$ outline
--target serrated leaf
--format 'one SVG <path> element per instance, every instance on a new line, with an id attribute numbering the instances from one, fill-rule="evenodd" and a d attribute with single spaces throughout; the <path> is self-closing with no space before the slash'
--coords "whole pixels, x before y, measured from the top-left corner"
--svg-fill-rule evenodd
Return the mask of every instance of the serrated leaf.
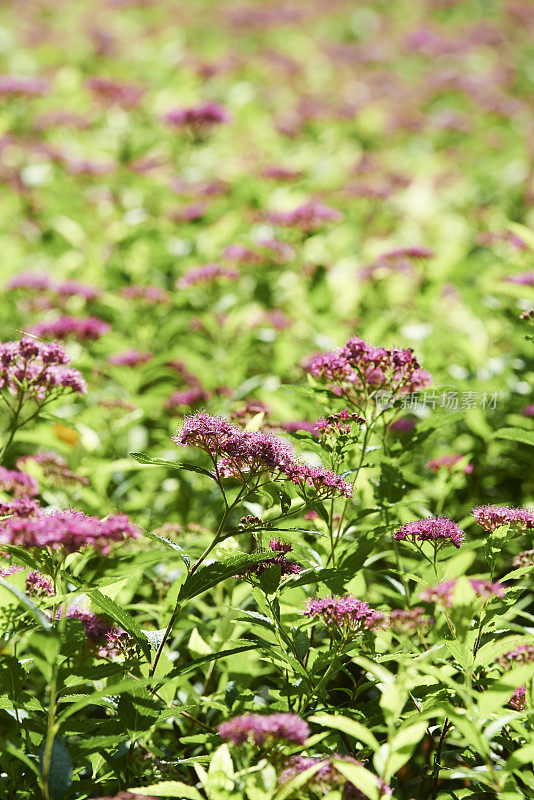
<path id="1" fill-rule="evenodd" d="M 135 620 L 126 610 L 97 589 L 88 589 L 86 593 L 97 606 L 108 615 L 133 637 L 144 653 L 145 657 L 150 658 L 150 648 L 146 637 Z"/>
<path id="2" fill-rule="evenodd" d="M 379 744 L 373 733 L 360 723 L 347 717 L 339 715 L 319 714 L 310 717 L 310 721 L 326 727 L 341 731 L 368 745 L 374 750 L 378 750 Z"/>
<path id="3" fill-rule="evenodd" d="M 280 583 L 281 575 L 281 564 L 272 564 L 265 569 L 260 576 L 260 586 L 266 595 L 273 594 L 277 589 Z"/>
<path id="4" fill-rule="evenodd" d="M 131 787 L 127 790 L 133 794 L 146 795 L 151 795 L 155 797 L 170 798 L 180 798 L 183 800 L 202 800 L 202 797 L 196 788 L 177 781 L 165 781 L 160 783 L 142 787 Z"/>
<path id="5" fill-rule="evenodd" d="M 177 602 L 183 602 L 199 595 L 221 582 L 242 572 L 260 562 L 271 558 L 273 553 L 249 554 L 239 554 L 229 556 L 224 559 L 197 570 L 193 575 L 189 575 L 181 586 Z"/>
<path id="6" fill-rule="evenodd" d="M 534 431 L 530 431 L 520 428 L 509 427 L 500 429 L 493 434 L 493 438 L 504 439 L 522 443 L 534 446 Z"/>
<path id="7" fill-rule="evenodd" d="M 133 452 L 128 454 L 142 465 L 157 466 L 179 470 L 185 470 L 194 472 L 208 476 L 213 480 L 215 479 L 213 474 L 207 469 L 188 464 L 186 464 L 159 459 L 150 458 L 146 453 L 137 453 Z"/>

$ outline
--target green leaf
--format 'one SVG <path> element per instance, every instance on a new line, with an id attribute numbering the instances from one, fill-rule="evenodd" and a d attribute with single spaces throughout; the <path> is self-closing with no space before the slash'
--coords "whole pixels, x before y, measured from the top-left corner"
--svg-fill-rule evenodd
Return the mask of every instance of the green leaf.
<path id="1" fill-rule="evenodd" d="M 213 480 L 215 479 L 213 474 L 207 469 L 191 465 L 159 459 L 153 459 L 144 453 L 137 453 L 133 452 L 128 454 L 139 463 L 152 466 L 157 466 L 179 470 L 185 470 L 194 472 L 208 476 Z"/>
<path id="2" fill-rule="evenodd" d="M 362 766 L 347 763 L 341 760 L 334 759 L 334 764 L 337 770 L 342 774 L 352 783 L 365 795 L 371 800 L 379 800 L 378 780 L 376 776 Z"/>
<path id="3" fill-rule="evenodd" d="M 282 785 L 274 797 L 274 800 L 284 800 L 294 794 L 299 789 L 306 784 L 321 767 L 324 762 L 317 763 L 296 776 L 293 779 Z M 294 796 L 298 797 L 298 793 Z"/>
<path id="4" fill-rule="evenodd" d="M 142 787 L 131 787 L 127 790 L 133 794 L 146 795 L 151 795 L 155 797 L 170 798 L 180 798 L 184 800 L 202 800 L 202 797 L 196 788 L 177 781 L 165 781 L 160 783 Z"/>
<path id="5" fill-rule="evenodd" d="M 201 594 L 221 582 L 237 574 L 244 572 L 247 568 L 272 557 L 272 553 L 244 554 L 240 553 L 226 557 L 205 567 L 198 569 L 193 575 L 189 575 L 181 586 L 177 602 L 184 602 Z"/>
<path id="6" fill-rule="evenodd" d="M 59 739 L 54 738 L 51 750 L 48 779 L 48 789 L 51 800 L 61 800 L 70 788 L 72 781 L 72 760 L 64 744 Z M 44 761 L 45 743 L 40 749 L 40 761 L 41 775 L 43 770 Z"/>
<path id="7" fill-rule="evenodd" d="M 150 648 L 146 636 L 132 616 L 121 606 L 97 589 L 88 589 L 86 593 L 96 605 L 100 608 L 132 636 L 143 652 L 146 658 L 150 659 Z"/>
<path id="8" fill-rule="evenodd" d="M 310 717 L 310 721 L 326 727 L 341 731 L 368 745 L 374 750 L 378 750 L 379 744 L 372 732 L 360 723 L 345 716 L 324 714 L 321 713 Z"/>
<path id="9" fill-rule="evenodd" d="M 309 650 L 310 644 L 310 640 L 307 631 L 298 629 L 293 632 L 293 641 L 295 648 L 296 654 L 300 661 L 304 660 Z"/>
<path id="10" fill-rule="evenodd" d="M 280 583 L 281 575 L 281 564 L 273 564 L 268 567 L 265 570 L 260 576 L 260 586 L 266 595 L 273 594 L 277 589 Z"/>
<path id="11" fill-rule="evenodd" d="M 508 427 L 500 429 L 493 434 L 494 438 L 504 439 L 522 443 L 534 446 L 534 431 L 528 431 L 522 428 Z"/>
<path id="12" fill-rule="evenodd" d="M 144 732 L 145 734 L 158 716 L 159 710 L 158 706 L 151 695 L 144 686 L 140 687 L 121 694 L 117 708 L 118 718 L 127 731 L 132 740 L 137 740 Z"/>
<path id="13" fill-rule="evenodd" d="M 203 656 L 192 661 L 181 667 L 177 667 L 165 676 L 165 680 L 170 680 L 173 678 L 186 673 L 192 671 L 205 664 L 223 657 L 234 655 L 243 652 L 258 648 L 261 645 L 258 643 L 251 643 L 251 644 Z"/>
<path id="14" fill-rule="evenodd" d="M 232 680 L 227 683 L 224 694 L 226 706 L 231 710 L 232 707 L 238 696 L 237 684 L 235 680 Z"/>
<path id="15" fill-rule="evenodd" d="M 387 782 L 409 760 L 416 746 L 421 740 L 426 733 L 427 722 L 417 722 L 417 723 L 401 729 L 389 743 L 389 756 L 387 760 L 384 778 Z"/>
<path id="16" fill-rule="evenodd" d="M 50 630 L 52 627 L 51 623 L 35 605 L 29 596 L 28 596 L 8 581 L 3 578 L 0 578 L 0 586 L 1 586 L 16 597 L 23 606 L 25 606 L 32 616 L 40 625 L 44 630 Z"/>

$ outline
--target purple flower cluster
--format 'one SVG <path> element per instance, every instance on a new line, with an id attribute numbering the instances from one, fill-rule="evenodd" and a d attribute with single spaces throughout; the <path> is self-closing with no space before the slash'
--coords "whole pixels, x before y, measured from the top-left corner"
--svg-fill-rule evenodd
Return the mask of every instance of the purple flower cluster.
<path id="1" fill-rule="evenodd" d="M 271 212 L 269 215 L 269 222 L 287 227 L 295 228 L 305 234 L 309 234 L 318 229 L 332 222 L 339 222 L 343 219 L 343 215 L 339 211 L 314 201 L 310 201 L 288 212 Z"/>
<path id="2" fill-rule="evenodd" d="M 283 543 L 278 540 L 272 539 L 269 545 L 271 552 L 275 553 L 275 556 L 252 566 L 234 577 L 249 577 L 253 575 L 259 576 L 265 572 L 265 570 L 274 565 L 279 565 L 281 569 L 281 577 L 294 574 L 299 574 L 301 570 L 301 565 L 291 559 L 286 558 L 286 553 L 291 552 L 293 547 L 288 543 Z"/>
<path id="3" fill-rule="evenodd" d="M 87 80 L 86 84 L 90 91 L 94 93 L 100 100 L 107 104 L 120 106 L 124 108 L 132 108 L 138 105 L 145 92 L 145 88 L 131 84 L 124 83 L 102 76 L 93 76 Z"/>
<path id="4" fill-rule="evenodd" d="M 117 366 L 136 367 L 146 363 L 152 359 L 153 355 L 151 352 L 141 352 L 135 349 L 131 349 L 124 352 L 110 356 L 107 361 L 112 365 Z"/>
<path id="5" fill-rule="evenodd" d="M 54 594 L 52 585 L 49 579 L 37 570 L 30 570 L 27 574 L 25 584 L 26 591 L 33 596 L 50 596 Z M 26 568 L 20 565 L 12 565 L 6 568 L 0 568 L 0 577 L 5 578 L 11 575 L 25 570 Z"/>
<path id="6" fill-rule="evenodd" d="M 431 517 L 424 519 L 418 520 L 405 524 L 397 531 L 392 534 L 397 541 L 407 541 L 413 544 L 417 542 L 431 541 L 435 547 L 443 546 L 449 543 L 458 549 L 465 540 L 464 534 L 461 528 L 451 520 L 445 517 Z"/>
<path id="7" fill-rule="evenodd" d="M 31 476 L 23 472 L 16 470 L 10 470 L 0 466 L 0 490 L 13 495 L 16 498 L 24 496 L 36 496 L 39 491 L 38 481 Z"/>
<path id="8" fill-rule="evenodd" d="M 297 460 L 289 443 L 264 431 L 246 432 L 222 417 L 214 417 L 202 411 L 185 418 L 182 427 L 172 439 L 178 445 L 198 447 L 208 453 L 216 466 L 218 474 L 223 477 L 232 477 L 245 482 L 266 472 L 273 473 L 273 478 L 292 481 L 304 494 L 307 487 L 311 487 L 315 495 L 330 496 L 337 494 L 349 496 L 352 488 L 341 477 L 323 467 L 312 467 Z"/>
<path id="9" fill-rule="evenodd" d="M 177 282 L 177 287 L 183 289 L 193 285 L 205 283 L 212 283 L 220 279 L 235 280 L 239 279 L 239 272 L 234 269 L 222 266 L 214 263 L 210 263 L 202 266 L 193 268 L 187 271 Z"/>
<path id="10" fill-rule="evenodd" d="M 386 390 L 394 396 L 415 392 L 430 384 L 431 380 L 429 373 L 421 368 L 418 360 L 410 349 L 377 347 L 368 344 L 358 336 L 354 336 L 344 345 L 328 353 L 314 356 L 309 363 L 309 371 L 316 378 L 323 379 L 333 386 L 335 393 L 361 405 L 366 396 L 374 395 L 378 390 Z"/>
<path id="11" fill-rule="evenodd" d="M 79 372 L 67 366 L 71 361 L 61 345 L 44 343 L 26 336 L 20 340 L 0 344 L 0 393 L 5 392 L 11 395 L 21 397 L 24 402 L 30 400 L 41 401 L 69 390 L 78 394 L 86 393 L 86 383 Z"/>
<path id="12" fill-rule="evenodd" d="M 129 637 L 127 633 L 122 629 L 113 625 L 101 617 L 88 610 L 71 607 L 66 610 L 66 617 L 69 619 L 78 619 L 82 625 L 90 647 L 99 657 L 112 659 L 117 657 L 128 643 Z M 63 612 L 60 608 L 56 614 L 56 618 L 60 618 Z"/>
<path id="13" fill-rule="evenodd" d="M 187 388 L 175 391 L 171 395 L 165 403 L 164 408 L 173 415 L 181 414 L 186 410 L 202 404 L 209 400 L 210 395 L 198 384 L 194 384 Z"/>
<path id="14" fill-rule="evenodd" d="M 516 664 L 520 664 L 534 662 L 534 645 L 528 644 L 524 645 L 520 645 L 513 649 L 505 653 L 497 659 L 498 663 L 505 668 L 509 669 Z"/>
<path id="15" fill-rule="evenodd" d="M 41 292 L 45 291 L 50 294 L 55 296 L 59 299 L 64 299 L 75 296 L 80 297 L 88 302 L 96 300 L 101 294 L 101 290 L 96 287 L 87 285 L 74 280 L 70 280 L 59 282 L 54 281 L 51 277 L 44 273 L 22 272 L 12 278 L 8 283 L 6 287 L 7 291 L 24 290 L 34 292 Z"/>
<path id="16" fill-rule="evenodd" d="M 333 760 L 340 760 L 347 763 L 362 766 L 361 762 L 352 757 L 335 753 L 328 757 L 295 755 L 289 759 L 279 777 L 278 781 L 280 785 L 287 783 L 312 767 L 320 765 L 318 770 L 308 780 L 305 785 L 323 794 L 337 786 L 344 786 L 344 800 L 367 800 L 367 795 L 365 795 L 344 777 L 334 765 Z"/>
<path id="17" fill-rule="evenodd" d="M 524 551 L 518 554 L 513 561 L 513 565 L 520 568 L 523 567 L 534 566 L 534 549 L 529 549 L 531 550 Z"/>
<path id="18" fill-rule="evenodd" d="M 366 424 L 367 420 L 359 414 L 352 412 L 347 408 L 331 414 L 327 417 L 322 417 L 316 420 L 315 425 L 315 430 L 320 433 L 324 434 L 337 435 L 348 434 L 351 430 L 351 424 L 356 424 L 361 425 Z"/>
<path id="19" fill-rule="evenodd" d="M 49 82 L 43 79 L 30 77 L 7 74 L 2 74 L 0 77 L 0 97 L 8 98 L 11 97 L 33 97 L 46 95 L 49 90 Z"/>
<path id="20" fill-rule="evenodd" d="M 523 711 L 527 708 L 526 693 L 526 686 L 524 685 L 515 689 L 510 699 L 509 703 L 515 710 L 519 711 Z"/>
<path id="21" fill-rule="evenodd" d="M 31 327 L 30 332 L 36 336 L 47 338 L 52 338 L 63 339 L 72 338 L 82 341 L 91 341 L 96 340 L 106 334 L 111 330 L 111 326 L 99 318 L 92 316 L 84 318 L 79 318 L 66 315 L 51 321 L 47 321 L 39 323 Z"/>
<path id="22" fill-rule="evenodd" d="M 251 741 L 258 746 L 275 739 L 280 739 L 302 745 L 309 736 L 309 728 L 306 722 L 296 714 L 290 713 L 275 713 L 270 715 L 246 714 L 232 719 L 218 726 L 217 730 L 221 737 L 232 740 L 236 745 Z"/>
<path id="23" fill-rule="evenodd" d="M 508 525 L 519 530 L 529 530 L 534 528 L 534 512 L 526 509 L 503 506 L 481 506 L 473 509 L 472 513 L 475 520 L 484 530 L 492 531 L 502 526 Z"/>
<path id="24" fill-rule="evenodd" d="M 450 580 L 425 589 L 420 596 L 422 600 L 439 604 L 450 608 L 452 605 L 453 594 L 457 581 L 455 580 Z M 476 595 L 485 600 L 489 600 L 495 597 L 502 598 L 506 593 L 506 586 L 497 582 L 493 583 L 489 580 L 477 579 L 469 579 L 472 587 Z"/>
<path id="25" fill-rule="evenodd" d="M 45 478 L 60 486 L 79 484 L 85 486 L 90 486 L 89 478 L 75 473 L 70 470 L 65 459 L 57 453 L 41 451 L 36 453 L 24 456 L 19 458 L 16 463 L 18 467 L 32 461 L 39 465 L 43 471 Z"/>
<path id="26" fill-rule="evenodd" d="M 33 515 L 38 512 L 39 507 L 36 500 L 27 496 L 22 496 L 7 502 L 0 502 L 0 517 L 9 516 L 27 517 Z"/>
<path id="27" fill-rule="evenodd" d="M 351 595 L 347 595 L 339 598 L 334 597 L 316 598 L 308 600 L 303 614 L 308 617 L 321 619 L 327 626 L 339 629 L 344 633 L 357 633 L 367 630 L 373 630 L 383 627 L 386 623 L 386 616 L 381 612 L 373 609 L 366 603 Z"/>
<path id="28" fill-rule="evenodd" d="M 232 118 L 230 114 L 226 108 L 219 104 L 214 102 L 200 104 L 196 106 L 187 108 L 178 108 L 170 111 L 165 114 L 164 121 L 168 124 L 174 127 L 189 130 L 195 135 L 205 134 L 210 132 L 219 125 L 231 122 Z"/>
<path id="29" fill-rule="evenodd" d="M 27 517 L 12 516 L 6 519 L 0 520 L 0 544 L 12 544 L 27 548 L 38 547 L 48 547 L 52 549 L 64 548 L 68 553 L 79 551 L 83 547 L 90 546 L 104 555 L 109 552 L 111 543 L 128 538 L 138 538 L 140 534 L 137 528 L 131 524 L 125 515 L 115 515 L 103 520 L 95 516 L 88 516 L 78 510 L 69 510 L 46 513 L 39 509 L 34 514 Z"/>
<path id="30" fill-rule="evenodd" d="M 411 634 L 416 631 L 426 631 L 434 622 L 434 618 L 425 616 L 425 612 L 422 607 L 417 606 L 410 609 L 395 609 L 390 612 L 389 619 L 391 629 L 397 632 Z"/>
<path id="31" fill-rule="evenodd" d="M 440 469 L 444 469 L 448 471 L 452 471 L 456 464 L 464 458 L 460 453 L 455 455 L 446 455 L 429 460 L 426 466 L 434 473 L 438 473 Z M 473 464 L 467 464 L 463 469 L 464 474 L 471 474 L 473 471 Z"/>
<path id="32" fill-rule="evenodd" d="M 150 304 L 168 304 L 170 299 L 168 293 L 159 287 L 147 285 L 146 286 L 132 285 L 127 287 L 123 287 L 119 293 L 121 297 L 128 299 L 138 299 Z"/>

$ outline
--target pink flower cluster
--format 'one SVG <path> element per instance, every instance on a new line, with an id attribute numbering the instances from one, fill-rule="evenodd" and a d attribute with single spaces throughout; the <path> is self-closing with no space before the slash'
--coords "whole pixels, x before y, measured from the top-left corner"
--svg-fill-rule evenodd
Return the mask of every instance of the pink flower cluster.
<path id="1" fill-rule="evenodd" d="M 10 291 L 21 290 L 42 292 L 45 291 L 56 296 L 59 299 L 65 299 L 69 297 L 76 296 L 80 297 L 89 302 L 95 300 L 100 297 L 102 293 L 100 289 L 96 287 L 87 285 L 74 280 L 70 280 L 59 282 L 54 281 L 51 277 L 44 273 L 22 272 L 13 277 L 6 286 L 6 290 Z"/>
<path id="2" fill-rule="evenodd" d="M 187 108 L 177 108 L 166 113 L 164 120 L 167 124 L 177 128 L 188 129 L 194 134 L 203 134 L 211 132 L 216 127 L 222 124 L 231 122 L 232 118 L 228 110 L 218 103 L 212 102 L 200 104 L 196 106 Z"/>
<path id="3" fill-rule="evenodd" d="M 34 478 L 26 473 L 15 470 L 10 470 L 0 466 L 0 490 L 13 495 L 16 498 L 24 496 L 36 496 L 39 491 L 38 481 Z"/>
<path id="4" fill-rule="evenodd" d="M 164 405 L 165 409 L 172 414 L 179 414 L 183 413 L 185 409 L 194 407 L 204 403 L 208 400 L 210 396 L 200 385 L 196 384 L 184 389 L 173 392 Z"/>
<path id="5" fill-rule="evenodd" d="M 416 631 L 423 631 L 429 628 L 434 622 L 433 618 L 425 616 L 424 608 L 417 606 L 410 609 L 394 609 L 390 612 L 389 617 L 390 627 L 395 631 L 403 633 L 410 634 Z"/>
<path id="6" fill-rule="evenodd" d="M 233 281 L 239 279 L 239 272 L 234 269 L 211 263 L 199 267 L 195 267 L 187 271 L 177 282 L 177 287 L 183 289 L 187 288 L 190 286 L 205 283 L 212 283 L 221 279 L 231 280 Z"/>
<path id="7" fill-rule="evenodd" d="M 67 553 L 79 551 L 83 547 L 90 546 L 105 555 L 109 552 L 111 543 L 128 538 L 138 538 L 140 534 L 138 529 L 130 523 L 126 515 L 115 515 L 103 520 L 95 516 L 88 516 L 81 512 L 72 509 L 47 513 L 38 508 L 33 515 L 25 517 L 13 516 L 0 521 L 0 544 L 11 544 L 27 548 L 38 547 L 48 547 L 52 549 L 64 548 Z"/>
<path id="8" fill-rule="evenodd" d="M 218 726 L 217 730 L 221 737 L 231 740 L 237 745 L 250 741 L 259 746 L 275 739 L 280 739 L 302 745 L 309 736 L 309 727 L 305 721 L 297 715 L 292 713 L 277 713 L 269 715 L 247 714 L 232 719 Z"/>
<path id="9" fill-rule="evenodd" d="M 346 408 L 338 412 L 331 414 L 327 417 L 322 417 L 316 420 L 315 425 L 315 430 L 322 434 L 339 435 L 351 433 L 351 424 L 355 424 L 362 425 L 366 423 L 366 419 L 357 413 L 351 412 Z"/>
<path id="10" fill-rule="evenodd" d="M 133 368 L 146 363 L 152 359 L 153 355 L 151 352 L 141 352 L 135 349 L 131 349 L 124 352 L 110 356 L 107 361 L 112 365 L 117 366 L 124 366 Z"/>
<path id="11" fill-rule="evenodd" d="M 274 565 L 279 565 L 281 569 L 281 577 L 293 574 L 299 574 L 301 570 L 301 565 L 291 559 L 286 558 L 286 553 L 292 551 L 292 546 L 287 543 L 283 543 L 278 540 L 272 539 L 269 545 L 271 551 L 276 554 L 273 558 L 268 559 L 250 567 L 246 570 L 235 577 L 249 577 L 252 575 L 260 576 L 265 570 Z"/>
<path id="12" fill-rule="evenodd" d="M 38 78 L 5 74 L 0 75 L 0 97 L 8 98 L 9 97 L 32 97 L 45 95 L 49 90 L 49 86 L 48 81 Z"/>
<path id="13" fill-rule="evenodd" d="M 76 474 L 70 470 L 65 459 L 58 454 L 51 452 L 41 451 L 36 453 L 23 456 L 17 460 L 16 465 L 21 466 L 32 461 L 39 465 L 43 471 L 45 477 L 58 485 L 68 485 L 79 484 L 88 487 L 90 483 L 88 478 L 84 476 Z"/>
<path id="14" fill-rule="evenodd" d="M 88 610 L 71 607 L 66 610 L 66 617 L 69 619 L 78 619 L 82 625 L 89 645 L 99 657 L 112 659 L 117 657 L 123 649 L 124 645 L 128 642 L 129 636 L 124 630 L 115 626 L 99 616 Z M 60 618 L 63 612 L 60 608 L 56 614 L 56 618 Z"/>
<path id="15" fill-rule="evenodd" d="M 498 663 L 509 670 L 514 664 L 534 662 L 534 645 L 527 644 L 525 645 L 520 645 L 513 649 L 505 653 L 497 659 Z"/>
<path id="16" fill-rule="evenodd" d="M 53 595 L 53 590 L 52 585 L 48 578 L 36 570 L 30 570 L 27 574 L 25 584 L 26 591 L 33 596 Z M 0 568 L 0 577 L 5 578 L 11 575 L 25 570 L 26 568 L 20 565 L 13 565 L 6 568 Z"/>
<path id="17" fill-rule="evenodd" d="M 320 203 L 314 201 L 310 201 L 288 212 L 271 212 L 269 215 L 269 222 L 287 227 L 295 228 L 305 234 L 309 234 L 318 229 L 323 227 L 329 223 L 335 222 L 339 222 L 343 219 L 343 215 L 338 211 Z"/>
<path id="18" fill-rule="evenodd" d="M 529 530 L 534 528 L 534 512 L 526 509 L 503 506 L 491 506 L 487 505 L 474 508 L 472 512 L 474 519 L 484 530 L 492 531 L 502 526 L 508 525 L 516 529 L 523 530 Z"/>
<path id="19" fill-rule="evenodd" d="M 429 587 L 421 592 L 420 598 L 426 602 L 431 602 L 440 604 L 447 607 L 452 607 L 453 592 L 457 582 L 455 579 L 437 584 L 433 587 Z M 480 579 L 469 579 L 472 587 L 476 595 L 485 600 L 489 600 L 495 597 L 502 598 L 506 593 L 506 587 L 502 584 Z"/>
<path id="20" fill-rule="evenodd" d="M 178 445 L 198 447 L 208 453 L 212 459 L 219 475 L 223 477 L 232 477 L 245 482 L 266 472 L 274 473 L 272 478 L 291 481 L 304 493 L 307 487 L 311 487 L 315 495 L 328 496 L 339 494 L 349 497 L 351 488 L 344 479 L 323 467 L 312 467 L 297 460 L 289 443 L 262 431 L 250 432 L 244 431 L 224 418 L 211 416 L 204 411 L 185 417 L 182 427 L 172 439 Z"/>
<path id="21" fill-rule="evenodd" d="M 462 529 L 455 523 L 451 520 L 445 517 L 431 517 L 425 519 L 417 520 L 404 525 L 397 531 L 392 534 L 397 541 L 408 541 L 414 544 L 417 542 L 432 541 L 437 548 L 450 542 L 454 547 L 459 548 L 465 539 Z"/>
<path id="22" fill-rule="evenodd" d="M 132 108 L 138 105 L 145 91 L 143 87 L 121 82 L 102 76 L 93 76 L 87 80 L 87 87 L 102 101 L 108 104 L 113 104 L 118 105 L 124 108 Z"/>
<path id="23" fill-rule="evenodd" d="M 464 458 L 460 453 L 455 455 L 446 455 L 429 460 L 427 466 L 433 473 L 438 473 L 440 469 L 444 469 L 448 471 L 452 471 L 456 464 Z M 471 474 L 473 471 L 473 464 L 466 464 L 462 471 L 466 474 Z"/>
<path id="24" fill-rule="evenodd" d="M 353 757 L 334 753 L 328 757 L 295 755 L 289 759 L 278 780 L 280 786 L 287 783 L 312 767 L 320 765 L 318 770 L 308 780 L 305 785 L 317 791 L 322 795 L 337 786 L 344 786 L 343 800 L 367 800 L 367 796 L 345 778 L 333 764 L 334 759 L 343 761 L 347 763 L 362 766 L 362 763 Z"/>
<path id="25" fill-rule="evenodd" d="M 357 633 L 367 630 L 373 630 L 383 627 L 386 623 L 386 616 L 381 612 L 373 609 L 366 603 L 351 595 L 347 595 L 339 598 L 333 597 L 317 598 L 308 600 L 303 614 L 308 617 L 321 619 L 328 627 L 338 628 L 344 633 Z"/>
<path id="26" fill-rule="evenodd" d="M 526 686 L 524 685 L 515 689 L 510 699 L 509 703 L 515 710 L 519 711 L 523 711 L 527 708 L 526 693 Z"/>
<path id="27" fill-rule="evenodd" d="M 59 344 L 46 344 L 29 337 L 25 337 L 20 340 L 0 344 L 0 393 L 4 392 L 21 397 L 25 401 L 29 400 L 42 401 L 69 390 L 78 394 L 86 393 L 86 383 L 79 372 L 67 366 L 71 360 Z"/>
<path id="28" fill-rule="evenodd" d="M 26 517 L 34 515 L 37 511 L 39 507 L 36 500 L 27 496 L 22 496 L 7 502 L 0 502 L 0 517 L 7 516 L 11 516 Z"/>
<path id="29" fill-rule="evenodd" d="M 159 287 L 148 285 L 144 286 L 136 285 L 132 285 L 127 287 L 123 287 L 119 293 L 121 297 L 128 299 L 139 299 L 151 304 L 156 304 L 158 303 L 165 304 L 169 303 L 169 297 L 168 293 Z"/>
<path id="30" fill-rule="evenodd" d="M 30 332 L 36 336 L 47 338 L 52 338 L 63 339 L 72 338 L 82 341 L 89 341 L 96 340 L 106 334 L 111 330 L 111 326 L 99 318 L 93 316 L 81 318 L 65 315 L 54 320 L 38 323 L 30 328 Z"/>
<path id="31" fill-rule="evenodd" d="M 309 364 L 309 372 L 316 378 L 323 379 L 333 386 L 335 393 L 361 405 L 366 396 L 371 396 L 379 390 L 386 390 L 394 396 L 415 392 L 430 384 L 431 380 L 429 373 L 421 368 L 418 360 L 411 349 L 376 347 L 367 343 L 360 337 L 354 336 L 344 345 L 328 353 L 314 356 Z"/>

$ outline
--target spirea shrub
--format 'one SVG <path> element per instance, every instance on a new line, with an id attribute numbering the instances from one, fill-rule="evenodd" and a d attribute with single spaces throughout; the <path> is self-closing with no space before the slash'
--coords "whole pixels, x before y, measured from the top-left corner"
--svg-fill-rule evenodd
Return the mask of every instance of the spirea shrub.
<path id="1" fill-rule="evenodd" d="M 534 178 L 531 115 L 533 12 L 527 0 L 325 3 L 302 0 L 97 0 L 19 2 L 0 3 L 1 192 L 0 461 L 0 798 L 8 800 L 514 800 L 534 797 L 533 417 L 532 372 Z"/>

